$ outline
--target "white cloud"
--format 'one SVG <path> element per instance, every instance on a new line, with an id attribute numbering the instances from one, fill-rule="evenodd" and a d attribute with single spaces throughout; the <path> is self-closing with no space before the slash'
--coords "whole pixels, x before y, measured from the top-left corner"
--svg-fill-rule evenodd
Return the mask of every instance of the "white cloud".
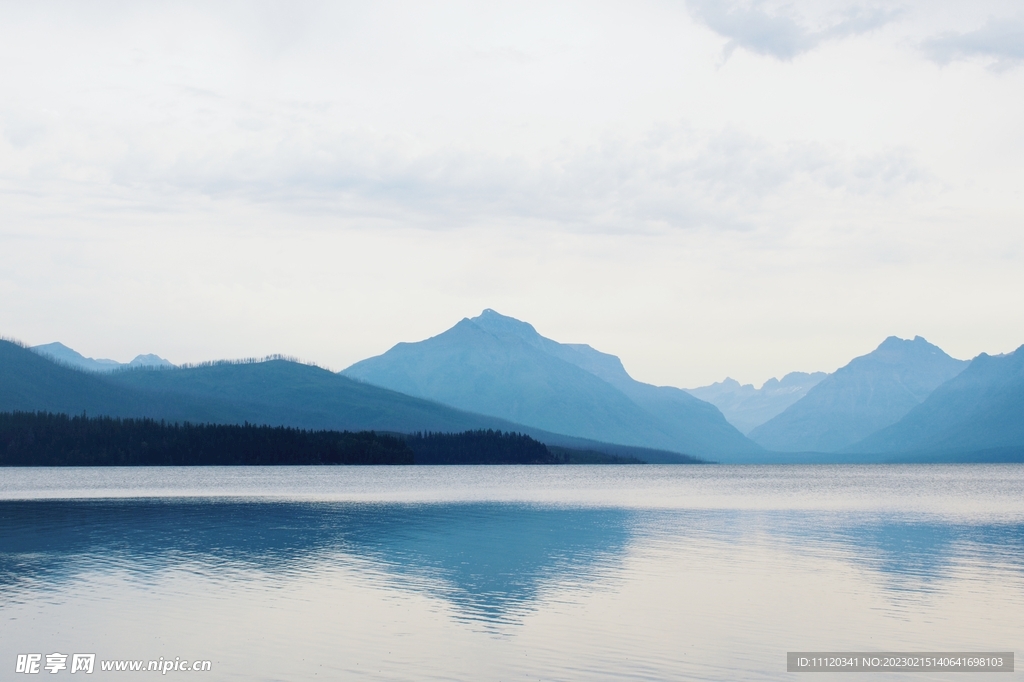
<path id="1" fill-rule="evenodd" d="M 724 50 L 724 58 L 728 58 L 735 49 L 743 48 L 757 54 L 788 60 L 813 49 L 824 42 L 861 34 L 874 30 L 893 20 L 899 13 L 887 8 L 849 5 L 817 19 L 798 12 L 792 4 L 779 5 L 761 0 L 688 0 L 687 4 L 694 18 L 728 40 Z"/>
<path id="2" fill-rule="evenodd" d="M 940 64 L 947 64 L 955 60 L 978 58 L 989 61 L 993 70 L 1002 71 L 1019 65 L 1024 59 L 1024 14 L 1013 17 L 996 18 L 992 17 L 982 26 L 976 30 L 965 32 L 948 31 L 924 41 L 922 48 L 930 59 Z"/>

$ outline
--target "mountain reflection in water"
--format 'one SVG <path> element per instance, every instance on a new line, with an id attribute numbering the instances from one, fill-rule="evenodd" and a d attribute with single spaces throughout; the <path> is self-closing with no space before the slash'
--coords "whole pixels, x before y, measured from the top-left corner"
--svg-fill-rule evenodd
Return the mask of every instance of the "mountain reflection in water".
<path id="1" fill-rule="evenodd" d="M 317 570 L 318 565 L 346 563 L 379 571 L 389 576 L 393 587 L 425 591 L 450 602 L 466 619 L 502 622 L 531 607 L 545 583 L 583 584 L 613 567 L 625 551 L 629 538 L 630 512 L 619 509 L 558 509 L 496 504 L 408 505 L 129 500 L 0 502 L 0 591 L 15 600 L 19 592 L 66 581 L 86 571 L 121 570 L 147 574 L 186 563 L 212 573 L 233 568 L 253 568 L 271 575 Z"/>
<path id="2" fill-rule="evenodd" d="M 267 575 L 287 577 L 334 564 L 383 573 L 393 588 L 423 592 L 450 603 L 463 619 L 495 623 L 510 622 L 536 605 L 545 585 L 591 590 L 598 578 L 612 581 L 633 540 L 658 539 L 700 550 L 707 542 L 742 546 L 752 535 L 769 536 L 803 553 L 834 557 L 870 570 L 882 588 L 926 591 L 964 562 L 981 562 L 1024 574 L 1024 526 L 1017 524 L 962 524 L 897 520 L 880 521 L 798 512 L 756 512 L 544 507 L 535 505 L 480 503 L 438 504 L 393 504 L 147 500 L 83 501 L 0 501 L 0 592 L 6 601 L 21 602 L 33 591 L 66 582 L 86 572 L 121 571 L 142 575 L 182 565 L 211 574 L 237 569 L 254 569 Z"/>

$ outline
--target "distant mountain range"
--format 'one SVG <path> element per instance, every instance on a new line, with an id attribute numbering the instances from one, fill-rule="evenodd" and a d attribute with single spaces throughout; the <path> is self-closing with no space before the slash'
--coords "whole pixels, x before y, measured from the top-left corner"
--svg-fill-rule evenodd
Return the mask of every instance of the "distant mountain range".
<path id="1" fill-rule="evenodd" d="M 363 383 L 320 368 L 281 359 L 236 363 L 208 363 L 199 367 L 160 369 L 144 368 L 100 374 L 76 370 L 16 344 L 0 340 L 0 412 L 38 411 L 96 416 L 136 417 L 219 424 L 265 424 L 317 429 L 411 433 L 420 432 L 457 432 L 486 429 L 525 433 L 548 445 L 591 451 L 654 462 L 673 463 L 693 460 L 677 453 L 605 443 L 558 434 L 491 417 L 471 413 Z"/>
<path id="2" fill-rule="evenodd" d="M 808 373 L 800 372 L 790 372 L 780 380 L 773 378 L 765 382 L 759 390 L 751 384 L 742 385 L 730 377 L 721 382 L 693 389 L 684 389 L 690 394 L 719 408 L 727 420 L 743 433 L 748 434 L 756 427 L 768 421 L 802 398 L 812 388 L 828 375 L 823 372 Z"/>
<path id="3" fill-rule="evenodd" d="M 341 372 L 345 376 L 421 398 L 554 432 L 601 441 L 661 449 L 704 457 L 759 454 L 760 448 L 729 424 L 718 409 L 678 388 L 658 387 L 633 380 L 616 357 L 580 344 L 562 344 L 541 336 L 531 325 L 488 309 L 476 318 L 466 318 L 442 334 L 420 342 L 398 344 L 384 354 L 355 364 Z"/>
<path id="4" fill-rule="evenodd" d="M 1009 454 L 1024 449 L 1024 345 L 1012 353 L 998 356 L 981 355 L 974 359 L 964 371 L 935 389 L 923 402 L 912 409 L 898 422 L 871 435 L 848 449 L 853 452 L 878 453 L 915 453 L 923 457 L 961 453 L 983 453 L 988 450 L 994 456 L 1001 450 Z"/>
<path id="5" fill-rule="evenodd" d="M 128 363 L 121 363 L 113 360 L 88 358 L 59 342 L 30 347 L 32 351 L 65 365 L 86 371 L 102 373 L 111 372 L 124 368 L 149 367 L 161 367 L 166 368 L 175 366 L 165 359 L 153 354 L 138 355 Z"/>
<path id="6" fill-rule="evenodd" d="M 487 309 L 479 317 L 463 320 L 442 334 L 420 342 L 399 344 L 380 356 L 364 360 L 339 373 L 278 358 L 255 362 L 217 362 L 179 368 L 156 356 L 139 356 L 129 364 L 86 358 L 59 343 L 31 348 L 0 340 L 0 412 L 29 411 L 133 417 L 220 424 L 267 424 L 313 429 L 415 433 L 488 429 L 524 433 L 548 445 L 653 462 L 691 462 L 693 457 L 726 462 L 1024 461 L 1024 346 L 1007 355 L 981 355 L 970 362 L 954 359 L 919 336 L 909 341 L 894 337 L 830 375 L 792 373 L 757 388 L 731 380 L 687 391 L 632 380 L 618 358 L 582 344 L 562 344 L 542 336 L 529 324 Z M 746 438 L 736 427 L 751 428 Z"/>
<path id="7" fill-rule="evenodd" d="M 854 359 L 810 389 L 805 396 L 778 415 L 750 432 L 750 438 L 769 450 L 796 452 L 837 452 L 849 447 L 877 431 L 895 423 L 927 398 L 932 391 L 964 370 L 968 363 L 951 357 L 919 336 L 909 341 L 890 336 L 871 353 Z"/>

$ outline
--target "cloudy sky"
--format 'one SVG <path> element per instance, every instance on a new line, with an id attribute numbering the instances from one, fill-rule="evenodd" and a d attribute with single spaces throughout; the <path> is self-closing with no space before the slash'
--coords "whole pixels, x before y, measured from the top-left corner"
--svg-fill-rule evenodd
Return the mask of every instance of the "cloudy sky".
<path id="1" fill-rule="evenodd" d="M 833 370 L 890 336 L 922 335 L 957 357 L 1010 351 L 1024 342 L 1024 9 L 1019 2 L 677 2 L 417 2 L 284 3 L 4 3 L 0 30 L 0 334 L 32 344 L 61 341 L 87 355 L 122 360 L 150 351 L 179 362 L 285 353 L 338 369 L 404 341 L 424 339 L 487 307 L 532 322 L 544 335 L 618 354 L 635 378 L 661 384 L 695 386 L 731 376 L 755 384 L 793 370 Z"/>

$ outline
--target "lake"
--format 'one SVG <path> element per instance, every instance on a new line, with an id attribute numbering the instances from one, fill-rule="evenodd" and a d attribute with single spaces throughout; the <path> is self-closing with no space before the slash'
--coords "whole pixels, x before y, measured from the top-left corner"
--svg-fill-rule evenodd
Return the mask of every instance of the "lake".
<path id="1" fill-rule="evenodd" d="M 131 673 L 99 670 L 101 660 L 210 660 L 209 672 L 168 671 L 167 679 L 240 680 L 637 680 L 909 679 L 907 673 L 787 674 L 786 651 L 1024 651 L 1024 465 L 682 466 L 110 468 L 0 470 L 0 671 L 13 680 L 18 654 L 95 654 L 94 680 L 136 679 Z M 962 673 L 914 673 L 913 679 L 975 679 Z M 1019 679 L 1020 672 L 983 674 L 983 679 Z M 69 667 L 45 679 L 71 676 Z"/>

